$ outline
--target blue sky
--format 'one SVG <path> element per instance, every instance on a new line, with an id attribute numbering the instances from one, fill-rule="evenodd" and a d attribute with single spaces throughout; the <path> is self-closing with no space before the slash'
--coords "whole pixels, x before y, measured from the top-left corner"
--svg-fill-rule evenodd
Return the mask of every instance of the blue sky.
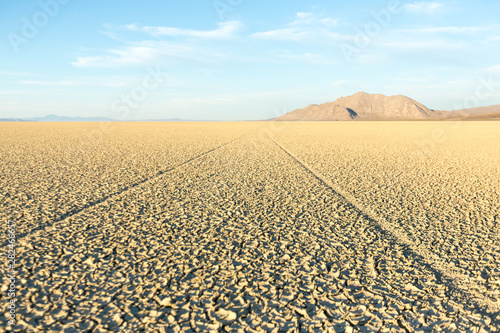
<path id="1" fill-rule="evenodd" d="M 245 120 L 268 119 L 312 103 L 322 103 L 360 91 L 390 95 L 404 94 L 432 108 L 445 110 L 462 107 L 500 104 L 500 1 L 377 1 L 285 0 L 281 1 L 239 0 L 154 0 L 138 1 L 52 0 L 30 1 L 4 0 L 1 5 L 0 117 L 28 117 L 52 114 L 71 116 L 102 116 L 125 120 L 171 118 L 210 120 Z"/>

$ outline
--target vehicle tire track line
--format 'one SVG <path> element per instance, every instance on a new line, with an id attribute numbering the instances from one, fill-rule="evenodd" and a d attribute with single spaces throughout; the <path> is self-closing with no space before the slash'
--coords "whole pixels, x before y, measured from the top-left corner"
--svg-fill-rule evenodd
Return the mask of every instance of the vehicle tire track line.
<path id="1" fill-rule="evenodd" d="M 364 215 L 367 219 L 371 221 L 380 232 L 391 241 L 400 243 L 407 250 L 407 254 L 412 260 L 430 270 L 436 277 L 438 281 L 446 282 L 446 287 L 455 295 L 447 295 L 451 298 L 456 298 L 457 303 L 467 306 L 472 303 L 475 310 L 488 317 L 495 322 L 498 318 L 500 314 L 499 309 L 499 305 L 487 300 L 483 295 L 476 292 L 479 286 L 472 281 L 459 276 L 451 271 L 447 266 L 444 260 L 434 253 L 426 248 L 418 247 L 412 242 L 394 226 L 384 218 L 378 216 L 371 210 L 360 203 L 351 195 L 332 183 L 318 172 L 304 162 L 299 159 L 276 140 L 266 133 L 266 136 L 271 140 L 284 152 L 299 164 L 304 170 L 322 183 Z M 464 299 L 468 300 L 467 304 L 464 304 Z"/>
<path id="2" fill-rule="evenodd" d="M 254 131 L 243 134 L 236 138 L 218 146 L 192 157 L 185 161 L 170 168 L 158 172 L 153 176 L 143 179 L 107 196 L 87 204 L 85 206 L 74 209 L 61 216 L 48 224 L 44 224 L 32 229 L 28 232 L 17 235 L 18 240 L 24 239 L 28 235 L 31 237 L 38 236 L 46 231 L 46 229 L 52 228 L 56 224 L 81 213 L 86 210 L 94 207 L 108 200 L 119 196 L 128 191 L 158 178 L 167 173 L 177 170 L 183 166 L 200 159 L 211 153 L 224 147 L 254 132 Z"/>

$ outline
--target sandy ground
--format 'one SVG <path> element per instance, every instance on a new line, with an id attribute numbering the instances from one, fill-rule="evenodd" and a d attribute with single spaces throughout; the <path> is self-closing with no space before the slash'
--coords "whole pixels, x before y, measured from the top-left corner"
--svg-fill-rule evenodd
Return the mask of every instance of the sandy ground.
<path id="1" fill-rule="evenodd" d="M 27 332 L 141 332 L 198 332 L 221 331 L 260 332 L 353 332 L 426 331 L 491 332 L 499 330 L 500 248 L 499 231 L 500 123 L 380 123 L 220 123 L 115 124 L 113 130 L 97 139 L 81 140 L 97 124 L 0 124 L 1 218 L 17 221 L 17 326 L 7 326 L 5 318 L 0 329 Z M 6 304 L 7 281 L 3 283 L 1 301 Z"/>

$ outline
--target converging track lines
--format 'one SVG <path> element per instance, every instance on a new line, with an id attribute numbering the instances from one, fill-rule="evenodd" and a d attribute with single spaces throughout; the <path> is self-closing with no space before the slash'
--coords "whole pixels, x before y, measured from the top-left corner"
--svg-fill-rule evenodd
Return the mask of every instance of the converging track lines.
<path id="1" fill-rule="evenodd" d="M 313 168 L 298 158 L 289 150 L 266 133 L 266 136 L 271 140 L 283 151 L 300 165 L 304 170 L 326 186 L 343 199 L 353 206 L 353 208 L 362 213 L 378 230 L 389 242 L 396 242 L 404 246 L 406 250 L 405 254 L 415 262 L 431 271 L 435 275 L 437 279 L 445 283 L 451 297 L 462 301 L 466 299 L 468 304 L 474 304 L 475 310 L 489 317 L 494 321 L 498 320 L 499 313 L 499 305 L 490 301 L 483 295 L 476 291 L 480 289 L 475 282 L 465 276 L 461 276 L 452 270 L 448 264 L 440 257 L 426 248 L 418 245 L 411 241 L 393 225 L 387 221 L 384 217 L 378 216 L 370 209 L 359 202 L 350 194 L 344 191 L 332 183 Z"/>
<path id="2" fill-rule="evenodd" d="M 28 235 L 31 237 L 36 237 L 45 230 L 52 227 L 56 224 L 83 212 L 84 211 L 94 207 L 108 200 L 121 195 L 139 186 L 152 181 L 163 175 L 202 158 L 207 155 L 232 143 L 253 132 L 248 132 L 232 140 L 190 158 L 185 161 L 170 168 L 158 172 L 152 176 L 141 180 L 123 188 L 118 191 L 92 202 L 88 203 L 82 207 L 79 207 L 70 211 L 48 224 L 44 224 L 32 229 L 27 232 L 18 235 L 18 239 L 22 239 Z"/>

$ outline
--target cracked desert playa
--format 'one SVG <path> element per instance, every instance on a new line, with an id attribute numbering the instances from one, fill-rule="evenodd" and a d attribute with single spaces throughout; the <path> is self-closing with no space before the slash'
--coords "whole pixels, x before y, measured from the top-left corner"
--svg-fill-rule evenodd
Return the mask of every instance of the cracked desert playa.
<path id="1" fill-rule="evenodd" d="M 1 221 L 16 221 L 16 255 L 17 301 L 16 326 L 0 326 L 1 331 L 32 332 L 498 332 L 500 327 L 500 123 L 496 122 L 245 122 L 236 123 L 115 123 L 109 133 L 91 139 L 85 134 L 99 128 L 97 123 L 0 123 Z M 2 303 L 6 305 L 7 275 L 3 270 Z"/>

